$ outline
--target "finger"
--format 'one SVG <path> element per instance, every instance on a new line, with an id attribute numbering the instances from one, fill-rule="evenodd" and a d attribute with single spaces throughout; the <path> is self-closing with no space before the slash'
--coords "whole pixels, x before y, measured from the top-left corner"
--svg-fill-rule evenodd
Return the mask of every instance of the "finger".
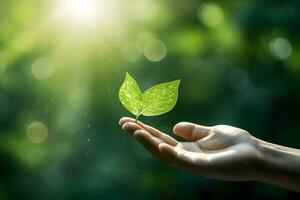
<path id="1" fill-rule="evenodd" d="M 123 117 L 119 120 L 119 124 L 121 127 L 127 122 L 134 122 L 135 120 L 135 119 L 128 117 Z"/>
<path id="2" fill-rule="evenodd" d="M 135 136 L 145 148 L 160 159 L 170 164 L 170 162 L 159 150 L 157 145 L 164 142 L 161 139 L 153 137 L 139 126 L 136 123 L 132 122 L 123 122 L 122 125 L 122 129 L 131 134 Z"/>
<path id="3" fill-rule="evenodd" d="M 155 138 L 150 136 L 146 131 L 142 130 L 138 130 L 133 133 L 135 134 L 133 134 L 136 139 L 145 146 L 147 146 L 147 148 L 151 148 L 148 150 L 155 151 L 159 150 L 158 148 L 159 144 L 163 143 L 162 142 L 156 139 Z"/>
<path id="4" fill-rule="evenodd" d="M 127 117 L 122 117 L 119 123 L 122 124 L 126 123 L 131 122 L 137 124 L 143 129 L 150 133 L 152 135 L 162 140 L 172 146 L 176 146 L 178 144 L 177 140 L 176 140 L 170 136 L 154 128 L 139 121 L 136 122 L 138 123 L 135 123 L 135 119 Z"/>
<path id="5" fill-rule="evenodd" d="M 195 141 L 204 137 L 208 135 L 210 128 L 211 127 L 199 125 L 187 122 L 180 122 L 174 126 L 173 131 L 175 134 L 186 139 L 190 141 Z"/>
<path id="6" fill-rule="evenodd" d="M 209 133 L 209 135 L 203 138 L 199 139 L 196 143 L 199 147 L 209 150 L 213 150 L 224 149 L 230 146 L 232 146 L 236 144 L 238 142 L 240 142 L 241 141 L 236 139 L 237 133 L 235 129 L 232 129 L 232 127 L 220 125 L 219 126 L 215 126 Z"/>
<path id="7" fill-rule="evenodd" d="M 147 131 L 152 135 L 162 140 L 166 143 L 172 146 L 176 146 L 178 143 L 179 142 L 172 137 L 148 125 L 146 125 L 140 122 L 137 123 L 143 128 L 143 129 Z"/>
<path id="8" fill-rule="evenodd" d="M 131 122 L 127 122 L 122 125 L 122 130 L 123 130 L 131 134 L 135 134 L 133 133 L 138 130 L 142 130 L 142 128 L 135 123 Z"/>
<path id="9" fill-rule="evenodd" d="M 179 167 L 187 168 L 190 169 L 193 165 L 193 159 L 187 155 L 184 151 L 181 151 L 170 145 L 162 143 L 162 144 L 159 145 L 159 150 L 174 164 Z"/>
<path id="10" fill-rule="evenodd" d="M 196 142 L 197 145 L 203 149 L 203 148 L 209 150 L 215 150 L 227 148 L 230 144 L 230 140 L 229 142 L 228 138 L 222 137 L 217 137 L 219 136 L 214 133 L 212 133 L 208 135 L 208 136 L 201 139 Z"/>
<path id="11" fill-rule="evenodd" d="M 159 145 L 164 143 L 163 141 L 156 139 L 158 138 L 153 137 L 148 133 L 144 130 L 138 130 L 134 133 L 134 137 L 149 151 L 154 155 L 156 156 L 160 159 L 168 163 L 170 163 L 170 160 L 163 155 L 160 151 L 159 149 Z"/>
<path id="12" fill-rule="evenodd" d="M 206 176 L 209 174 L 210 168 L 210 164 L 209 159 L 207 154 L 203 153 L 194 152 L 190 152 L 183 150 L 178 149 L 166 144 L 160 144 L 159 147 L 160 151 L 170 160 L 175 165 L 179 167 L 183 168 L 193 174 L 197 175 Z"/>

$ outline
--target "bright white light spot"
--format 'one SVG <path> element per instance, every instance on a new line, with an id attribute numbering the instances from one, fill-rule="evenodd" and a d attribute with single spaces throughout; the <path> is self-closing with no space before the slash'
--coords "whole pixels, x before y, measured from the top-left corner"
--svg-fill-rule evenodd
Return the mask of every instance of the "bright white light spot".
<path id="1" fill-rule="evenodd" d="M 271 55 L 275 58 L 280 60 L 284 60 L 289 58 L 292 52 L 292 47 L 290 43 L 287 39 L 283 38 L 276 38 L 272 40 L 269 45 L 269 49 L 271 53 Z"/>
<path id="2" fill-rule="evenodd" d="M 96 9 L 95 0 L 63 0 L 61 5 L 62 9 L 65 13 L 65 16 L 75 20 L 84 21 L 89 21 L 94 19 L 96 15 Z"/>
<path id="3" fill-rule="evenodd" d="M 36 59 L 32 65 L 31 70 L 34 77 L 40 80 L 44 80 L 49 78 L 53 73 L 54 69 L 53 63 L 52 63 L 51 59 L 50 59 L 46 57 L 42 57 L 37 59 Z"/>
<path id="4" fill-rule="evenodd" d="M 216 4 L 203 4 L 205 5 L 201 5 L 198 9 L 197 14 L 199 18 L 200 19 L 202 20 L 204 24 L 210 27 L 214 27 L 218 25 L 222 22 L 223 18 L 223 13 L 221 7 Z"/>
<path id="5" fill-rule="evenodd" d="M 116 6 L 112 0 L 57 0 L 55 12 L 55 16 L 59 21 L 67 24 L 78 25 L 80 26 L 84 24 L 89 25 L 95 25 L 97 22 L 102 24 L 106 23 L 108 24 L 115 20 L 116 14 Z"/>
<path id="6" fill-rule="evenodd" d="M 48 135 L 48 129 L 45 125 L 45 124 L 39 121 L 37 121 L 32 123 L 27 127 L 27 129 L 26 134 L 28 138 L 31 142 L 36 143 L 36 144 L 44 142 L 47 139 Z"/>
<path id="7" fill-rule="evenodd" d="M 144 54 L 147 59 L 152 62 L 158 62 L 165 58 L 165 57 L 167 53 L 167 48 L 165 44 L 161 41 L 156 39 L 153 39 L 146 44 L 144 48 Z"/>

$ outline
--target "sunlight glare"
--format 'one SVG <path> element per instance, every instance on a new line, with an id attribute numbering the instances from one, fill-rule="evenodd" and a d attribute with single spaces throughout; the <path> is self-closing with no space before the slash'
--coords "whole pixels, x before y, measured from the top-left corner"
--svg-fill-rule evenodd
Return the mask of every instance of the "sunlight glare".
<path id="1" fill-rule="evenodd" d="M 65 0 L 63 1 L 62 2 L 62 8 L 65 12 L 65 15 L 75 20 L 86 21 L 94 20 L 96 16 L 96 4 L 95 0 Z"/>
<path id="2" fill-rule="evenodd" d="M 112 1 L 106 0 L 59 0 L 57 5 L 56 14 L 62 21 L 74 24 L 90 24 L 94 25 L 97 22 L 102 22 L 100 23 L 106 22 L 106 23 L 110 21 L 110 20 L 113 16 L 114 12 L 114 7 Z"/>

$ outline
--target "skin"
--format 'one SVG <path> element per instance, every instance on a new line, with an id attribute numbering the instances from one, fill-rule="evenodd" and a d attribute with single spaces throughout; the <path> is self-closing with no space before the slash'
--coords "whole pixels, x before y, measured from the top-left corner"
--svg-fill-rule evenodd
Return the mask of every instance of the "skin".
<path id="1" fill-rule="evenodd" d="M 184 142 L 180 142 L 168 135 L 154 128 L 139 121 L 135 123 L 135 119 L 124 117 L 119 122 L 122 129 L 133 136 L 149 151 L 154 155 L 163 161 L 169 164 L 183 169 L 199 176 L 221 180 L 236 181 L 259 181 L 274 184 L 289 189 L 300 192 L 300 150 L 281 146 L 265 142 L 254 137 L 245 130 L 226 125 L 208 126 L 204 126 L 187 122 L 181 122 L 174 126 L 173 132 L 184 139 Z"/>

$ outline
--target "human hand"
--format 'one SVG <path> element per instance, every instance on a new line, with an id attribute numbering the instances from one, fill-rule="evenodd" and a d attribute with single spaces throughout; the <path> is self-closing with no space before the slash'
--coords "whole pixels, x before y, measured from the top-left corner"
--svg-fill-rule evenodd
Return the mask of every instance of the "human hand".
<path id="1" fill-rule="evenodd" d="M 133 118 L 123 117 L 119 123 L 122 129 L 134 136 L 141 144 L 153 154 L 162 160 L 170 164 L 184 169 L 194 174 L 209 178 L 224 180 L 240 181 L 247 180 L 257 180 L 261 177 L 259 164 L 261 164 L 260 153 L 256 146 L 257 142 L 256 138 L 252 137 L 247 131 L 237 128 L 224 125 L 210 126 L 203 126 L 191 123 L 185 122 L 178 123 L 173 130 L 175 134 L 187 140 L 187 142 L 179 142 L 168 135 L 158 130 L 139 121 L 136 124 Z"/>

